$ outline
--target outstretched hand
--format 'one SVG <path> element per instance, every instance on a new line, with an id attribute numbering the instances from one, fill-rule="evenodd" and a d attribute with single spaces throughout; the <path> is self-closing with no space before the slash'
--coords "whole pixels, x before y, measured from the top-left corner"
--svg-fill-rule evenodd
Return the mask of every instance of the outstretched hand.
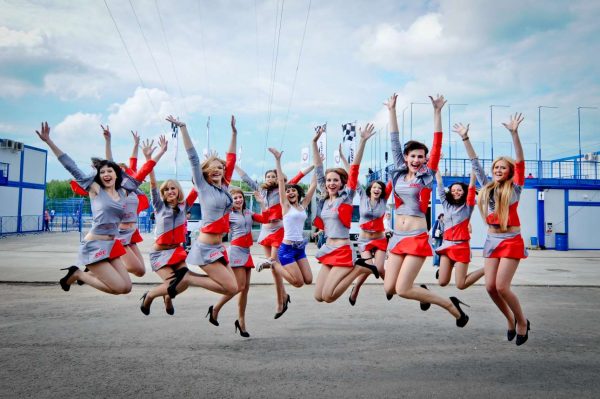
<path id="1" fill-rule="evenodd" d="M 236 119 L 234 115 L 232 115 L 231 118 L 231 124 L 232 132 L 237 134 L 236 123 Z"/>
<path id="2" fill-rule="evenodd" d="M 138 131 L 133 132 L 135 131 L 131 130 L 132 136 L 133 136 L 134 144 L 137 148 L 139 146 L 140 142 L 140 137 L 137 132 Z"/>
<path id="3" fill-rule="evenodd" d="M 385 101 L 384 104 L 390 111 L 395 109 L 398 95 L 395 92 L 389 99 L 386 103 Z"/>
<path id="4" fill-rule="evenodd" d="M 511 134 L 515 134 L 518 133 L 518 128 L 520 124 L 524 119 L 524 118 L 521 113 L 516 113 L 513 115 L 511 115 L 511 120 L 507 123 L 502 123 L 503 126 L 511 132 Z"/>
<path id="5" fill-rule="evenodd" d="M 313 138 L 313 142 L 317 142 L 322 134 L 323 134 L 325 130 L 320 126 L 315 133 L 315 136 Z"/>
<path id="6" fill-rule="evenodd" d="M 108 124 L 105 128 L 103 125 L 100 125 L 103 131 L 103 135 L 104 137 L 107 141 L 111 139 L 111 134 Z"/>
<path id="7" fill-rule="evenodd" d="M 374 126 L 373 124 L 367 123 L 364 130 L 361 128 L 359 128 L 359 132 L 361 139 L 366 141 L 374 135 L 375 135 Z"/>
<path id="8" fill-rule="evenodd" d="M 173 116 L 171 115 L 170 115 L 166 117 L 166 119 L 167 121 L 177 126 L 178 127 L 182 127 L 187 125 L 185 123 L 180 121 Z"/>
<path id="9" fill-rule="evenodd" d="M 446 103 L 447 101 L 442 94 L 441 96 L 438 94 L 435 99 L 431 96 L 429 96 L 435 111 L 441 111 L 443 107 Z"/>
<path id="10" fill-rule="evenodd" d="M 254 191 L 254 196 L 256 200 L 259 204 L 263 204 L 264 203 L 264 199 L 260 192 L 258 191 Z"/>
<path id="11" fill-rule="evenodd" d="M 142 142 L 142 152 L 144 155 L 146 160 L 150 160 L 153 153 L 156 147 L 153 146 L 154 140 L 147 139 Z"/>
<path id="12" fill-rule="evenodd" d="M 159 138 L 158 143 L 158 145 L 160 149 L 160 153 L 164 154 L 165 153 L 166 153 L 168 146 L 168 142 L 166 139 L 165 135 L 161 135 Z"/>
<path id="13" fill-rule="evenodd" d="M 274 148 L 268 148 L 269 152 L 271 152 L 274 156 L 276 160 L 280 160 L 283 152 L 282 150 L 281 152 Z"/>
<path id="14" fill-rule="evenodd" d="M 453 129 L 452 130 L 458 134 L 463 139 L 468 136 L 469 128 L 470 128 L 470 124 L 468 124 L 465 126 L 461 123 L 457 123 L 453 125 Z"/>
<path id="15" fill-rule="evenodd" d="M 50 136 L 50 128 L 47 122 L 42 122 L 41 125 L 41 132 L 37 130 L 36 129 L 36 133 L 41 140 L 47 143 L 47 142 L 51 141 Z"/>

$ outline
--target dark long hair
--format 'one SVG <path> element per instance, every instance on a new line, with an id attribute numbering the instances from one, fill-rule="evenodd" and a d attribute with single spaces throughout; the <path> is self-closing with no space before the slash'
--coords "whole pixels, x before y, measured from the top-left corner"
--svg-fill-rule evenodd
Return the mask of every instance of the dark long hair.
<path id="1" fill-rule="evenodd" d="M 386 187 L 384 182 L 377 180 L 373 180 L 375 181 L 370 182 L 365 191 L 368 198 L 372 197 L 371 196 L 371 189 L 374 184 L 378 184 L 381 188 L 382 192 L 379 199 L 381 199 L 385 200 L 385 195 Z"/>
<path id="2" fill-rule="evenodd" d="M 105 166 L 112 168 L 115 172 L 116 176 L 115 187 L 117 190 L 121 188 L 122 180 L 123 180 L 122 171 L 119 165 L 115 162 L 103 159 L 96 158 L 92 158 L 92 164 L 96 170 L 96 175 L 93 180 L 102 187 L 104 187 L 104 183 L 100 180 L 100 169 Z"/>
<path id="3" fill-rule="evenodd" d="M 455 182 L 449 186 L 448 191 L 446 198 L 447 202 L 451 205 L 457 206 L 461 206 L 465 204 L 466 203 L 466 199 L 468 192 L 468 185 L 462 182 Z M 455 200 L 451 193 L 451 190 L 454 185 L 459 185 L 463 190 L 463 195 L 457 200 Z"/>

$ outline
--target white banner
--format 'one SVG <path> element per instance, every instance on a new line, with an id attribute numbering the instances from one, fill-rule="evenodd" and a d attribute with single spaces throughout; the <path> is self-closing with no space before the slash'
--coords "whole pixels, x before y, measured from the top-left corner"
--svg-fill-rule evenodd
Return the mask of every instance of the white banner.
<path id="1" fill-rule="evenodd" d="M 340 150 L 335 150 L 334 153 L 334 163 L 335 167 L 342 167 L 341 157 L 339 151 Z"/>
<path id="2" fill-rule="evenodd" d="M 327 147 L 326 132 L 322 133 L 322 134 L 317 142 L 317 146 L 323 163 L 325 163 L 327 159 Z"/>
<path id="3" fill-rule="evenodd" d="M 309 148 L 307 147 L 305 147 L 301 149 L 301 164 L 304 166 L 308 166 L 309 162 Z"/>

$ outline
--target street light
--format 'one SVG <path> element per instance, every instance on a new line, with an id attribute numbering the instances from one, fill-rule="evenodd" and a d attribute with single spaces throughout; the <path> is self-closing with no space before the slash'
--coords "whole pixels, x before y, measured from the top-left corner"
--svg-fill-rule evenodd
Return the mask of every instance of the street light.
<path id="1" fill-rule="evenodd" d="M 405 142 L 404 139 L 405 141 L 404 133 L 405 135 L 405 126 L 404 128 L 405 122 L 405 112 L 408 108 L 408 106 L 406 106 L 402 111 L 402 144 L 406 143 Z"/>
<path id="2" fill-rule="evenodd" d="M 411 102 L 410 105 L 410 138 L 412 141 L 413 133 L 413 104 L 418 105 L 429 105 L 429 103 L 415 102 Z"/>
<path id="3" fill-rule="evenodd" d="M 448 145 L 449 151 L 449 159 L 448 157 L 449 165 L 450 174 L 452 170 L 451 168 L 452 158 L 452 153 L 451 138 L 450 140 L 451 134 L 450 135 L 451 127 L 451 107 L 454 106 L 468 106 L 468 104 L 465 104 L 458 103 L 454 104 L 448 104 L 448 133 L 449 141 Z"/>
<path id="4" fill-rule="evenodd" d="M 493 108 L 495 107 L 499 107 L 508 108 L 511 106 L 507 105 L 490 105 L 490 126 L 491 146 L 491 159 L 492 163 L 494 159 L 493 144 Z"/>
<path id="5" fill-rule="evenodd" d="M 543 173 L 542 164 L 542 151 L 541 130 L 541 109 L 544 108 L 550 108 L 555 109 L 559 107 L 551 106 L 538 106 L 538 147 L 537 151 L 538 155 L 538 178 L 542 178 L 542 171 Z"/>
<path id="6" fill-rule="evenodd" d="M 579 178 L 581 178 L 581 161 L 582 157 L 581 144 L 581 113 L 581 109 L 597 109 L 597 107 L 580 106 L 576 109 L 578 109 L 578 143 L 579 157 L 578 161 L 579 165 Z"/>

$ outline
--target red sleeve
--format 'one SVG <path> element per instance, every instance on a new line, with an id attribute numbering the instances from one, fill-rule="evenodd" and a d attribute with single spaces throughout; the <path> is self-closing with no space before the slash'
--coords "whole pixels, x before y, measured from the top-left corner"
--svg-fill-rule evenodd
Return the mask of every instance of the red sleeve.
<path id="1" fill-rule="evenodd" d="M 145 179 L 148 174 L 152 171 L 156 164 L 156 163 L 153 159 L 146 161 L 143 165 L 132 177 L 138 181 L 141 182 Z"/>
<path id="2" fill-rule="evenodd" d="M 89 196 L 89 193 L 74 180 L 73 179 L 70 183 L 71 188 L 74 193 L 83 196 Z"/>
<path id="3" fill-rule="evenodd" d="M 351 165 L 350 166 L 349 175 L 347 185 L 351 190 L 355 190 L 357 186 L 358 178 L 359 171 L 360 165 L 357 165 L 353 164 Z"/>
<path id="4" fill-rule="evenodd" d="M 268 223 L 268 214 L 260 213 L 252 213 L 252 217 L 253 221 L 263 224 Z"/>
<path id="5" fill-rule="evenodd" d="M 290 180 L 289 179 L 288 184 L 296 184 L 305 176 L 303 172 L 301 170 L 299 173 Z"/>
<path id="6" fill-rule="evenodd" d="M 389 197 L 393 191 L 392 181 L 391 180 L 386 184 L 385 191 L 385 196 L 386 202 L 389 198 Z"/>
<path id="7" fill-rule="evenodd" d="M 137 158 L 133 157 L 130 157 L 129 160 L 129 169 L 131 169 L 134 173 L 137 172 Z"/>
<path id="8" fill-rule="evenodd" d="M 187 196 L 185 200 L 187 206 L 190 207 L 191 207 L 198 197 L 198 194 L 195 188 L 192 188 Z"/>
<path id="9" fill-rule="evenodd" d="M 429 160 L 427 164 L 428 168 L 432 170 L 438 170 L 439 163 L 441 155 L 442 141 L 443 136 L 442 132 L 434 132 L 434 138 L 432 147 Z"/>
<path id="10" fill-rule="evenodd" d="M 476 195 L 476 190 L 474 186 L 469 186 L 466 200 L 466 204 L 469 206 L 474 206 L 476 205 L 475 201 Z"/>
<path id="11" fill-rule="evenodd" d="M 226 185 L 229 185 L 234 171 L 236 160 L 236 154 L 234 153 L 227 153 L 226 156 L 226 162 L 225 173 L 224 178 Z"/>
<path id="12" fill-rule="evenodd" d="M 515 171 L 513 180 L 516 185 L 522 186 L 524 185 L 525 171 L 525 163 L 524 161 L 520 161 L 515 164 Z"/>

